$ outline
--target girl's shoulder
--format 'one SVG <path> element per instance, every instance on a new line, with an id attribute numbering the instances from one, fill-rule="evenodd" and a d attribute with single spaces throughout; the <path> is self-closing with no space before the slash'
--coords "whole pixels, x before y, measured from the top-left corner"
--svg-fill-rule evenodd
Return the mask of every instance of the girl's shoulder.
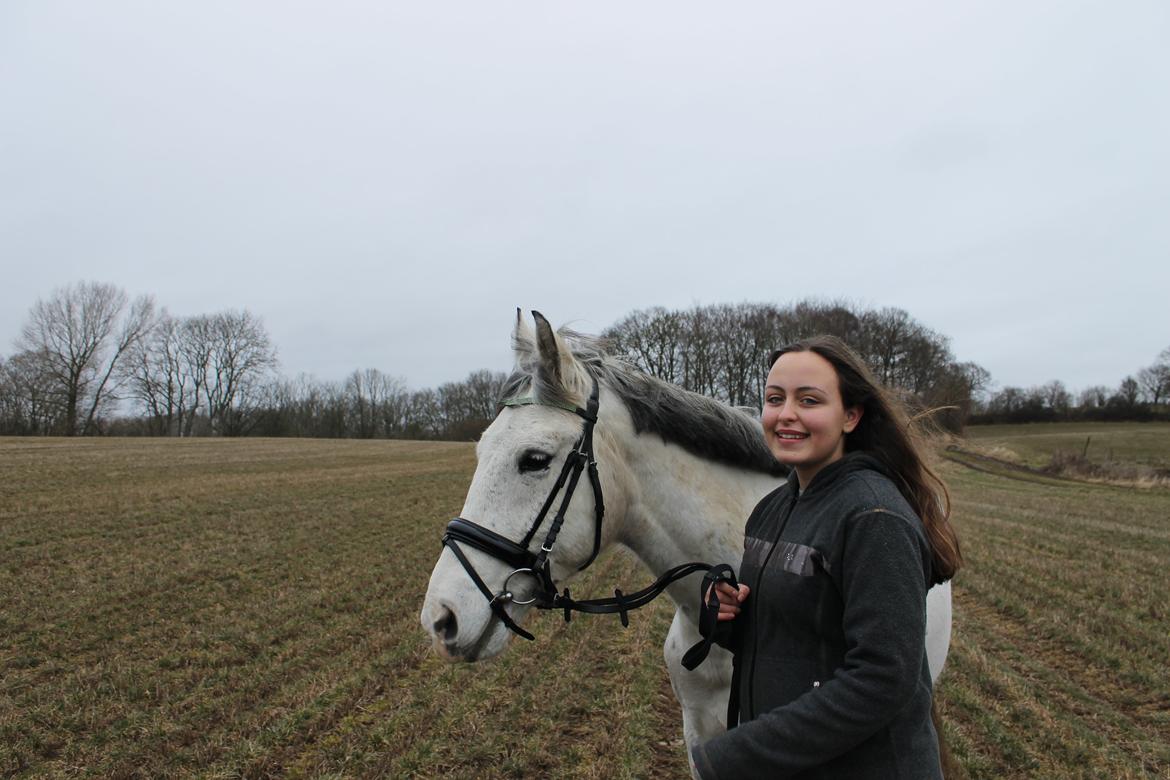
<path id="1" fill-rule="evenodd" d="M 846 516 L 853 516 L 879 511 L 901 516 L 905 519 L 919 522 L 916 513 L 889 474 L 875 458 L 861 453 L 846 456 L 851 461 L 849 467 L 843 470 L 834 487 L 834 498 L 840 512 Z"/>

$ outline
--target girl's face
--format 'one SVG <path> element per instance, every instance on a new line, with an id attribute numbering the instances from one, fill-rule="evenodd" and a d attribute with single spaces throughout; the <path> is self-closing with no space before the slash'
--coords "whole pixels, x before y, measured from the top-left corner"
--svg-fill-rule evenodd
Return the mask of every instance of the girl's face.
<path id="1" fill-rule="evenodd" d="M 861 418 L 862 407 L 844 407 L 840 392 L 837 374 L 831 363 L 813 351 L 787 352 L 778 358 L 769 372 L 766 384 L 762 422 L 765 439 L 775 459 L 795 469 L 802 491 L 823 467 L 843 457 L 845 449 L 845 435 L 856 427 Z"/>

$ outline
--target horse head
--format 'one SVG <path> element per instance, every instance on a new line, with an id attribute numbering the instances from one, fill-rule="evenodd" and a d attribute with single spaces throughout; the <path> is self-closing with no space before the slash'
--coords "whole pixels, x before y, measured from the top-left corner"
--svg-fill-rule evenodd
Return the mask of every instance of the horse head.
<path id="1" fill-rule="evenodd" d="M 601 524 L 602 495 L 611 510 L 622 505 L 622 493 L 612 480 L 617 453 L 608 445 L 603 425 L 595 427 L 601 390 L 590 367 L 574 354 L 573 334 L 554 332 L 545 317 L 534 311 L 535 329 L 529 327 L 518 311 L 512 338 L 517 369 L 506 385 L 500 412 L 477 443 L 477 466 L 459 517 L 449 525 L 442 552 L 431 576 L 420 619 L 437 653 L 450 660 L 473 661 L 493 657 L 504 650 L 515 632 L 532 638 L 519 626 L 534 599 L 547 597 L 550 586 L 569 580 L 615 537 L 612 523 Z"/>

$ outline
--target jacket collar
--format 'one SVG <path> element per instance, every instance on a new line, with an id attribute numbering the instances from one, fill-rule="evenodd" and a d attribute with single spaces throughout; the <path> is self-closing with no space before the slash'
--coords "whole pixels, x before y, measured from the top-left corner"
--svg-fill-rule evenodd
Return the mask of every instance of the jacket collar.
<path id="1" fill-rule="evenodd" d="M 794 495 L 814 496 L 828 492 L 834 484 L 848 474 L 858 471 L 873 470 L 889 478 L 889 472 L 879 460 L 864 452 L 857 451 L 847 453 L 840 459 L 823 467 L 813 478 L 810 484 L 802 493 L 799 489 L 799 482 L 794 468 L 789 472 L 788 483 Z"/>

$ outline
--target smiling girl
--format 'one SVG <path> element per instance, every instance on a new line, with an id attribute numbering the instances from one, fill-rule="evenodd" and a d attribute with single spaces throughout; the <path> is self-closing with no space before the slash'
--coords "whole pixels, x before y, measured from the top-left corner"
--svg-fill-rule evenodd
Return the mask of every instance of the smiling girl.
<path id="1" fill-rule="evenodd" d="M 950 578 L 961 564 L 958 541 L 949 522 L 949 498 L 944 484 L 925 462 L 902 407 L 877 382 L 862 360 L 838 338 L 821 336 L 784 347 L 771 356 L 762 421 L 765 439 L 776 459 L 792 468 L 788 482 L 759 502 L 747 523 L 739 589 L 719 585 L 720 620 L 735 620 L 727 646 L 736 654 L 729 731 L 691 751 L 697 774 L 705 780 L 790 777 L 841 778 L 941 778 L 938 738 L 931 720 L 931 678 L 925 655 L 925 596 L 930 586 Z"/>

